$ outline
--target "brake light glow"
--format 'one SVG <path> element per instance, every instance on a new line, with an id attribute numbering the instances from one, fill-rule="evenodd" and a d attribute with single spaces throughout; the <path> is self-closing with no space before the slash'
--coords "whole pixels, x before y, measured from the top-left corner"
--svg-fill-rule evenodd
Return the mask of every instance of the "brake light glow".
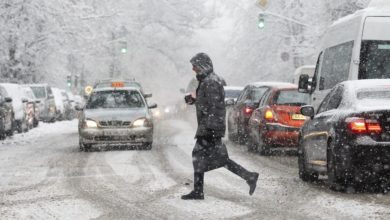
<path id="1" fill-rule="evenodd" d="M 253 109 L 249 107 L 245 107 L 244 112 L 244 113 L 249 114 L 251 114 L 253 111 Z"/>
<path id="2" fill-rule="evenodd" d="M 374 119 L 368 119 L 353 117 L 351 118 L 347 118 L 346 120 L 347 126 L 350 131 L 355 134 L 362 134 L 377 133 L 381 133 L 382 131 L 382 129 L 378 121 Z"/>
<path id="3" fill-rule="evenodd" d="M 122 82 L 113 82 L 112 81 L 111 86 L 115 88 L 119 88 L 124 87 L 124 83 Z"/>

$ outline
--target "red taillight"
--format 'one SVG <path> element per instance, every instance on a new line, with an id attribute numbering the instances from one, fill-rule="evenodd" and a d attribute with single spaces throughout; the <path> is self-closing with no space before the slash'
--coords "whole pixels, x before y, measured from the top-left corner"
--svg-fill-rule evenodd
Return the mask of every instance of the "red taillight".
<path id="1" fill-rule="evenodd" d="M 244 113 L 248 115 L 249 115 L 253 112 L 253 108 L 249 107 L 245 107 L 244 109 Z"/>
<path id="2" fill-rule="evenodd" d="M 346 121 L 348 128 L 352 133 L 359 134 L 378 133 L 382 133 L 382 129 L 378 121 L 374 119 L 370 119 L 358 118 L 354 117 L 352 118 L 347 118 Z"/>

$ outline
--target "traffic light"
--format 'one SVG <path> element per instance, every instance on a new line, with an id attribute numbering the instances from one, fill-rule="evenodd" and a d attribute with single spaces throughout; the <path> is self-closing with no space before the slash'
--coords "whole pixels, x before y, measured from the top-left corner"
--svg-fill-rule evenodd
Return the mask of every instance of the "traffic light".
<path id="1" fill-rule="evenodd" d="M 123 52 L 123 54 L 127 53 L 127 42 L 125 41 L 120 41 L 120 50 L 122 54 Z"/>
<path id="2" fill-rule="evenodd" d="M 265 17 L 266 17 L 264 13 L 260 13 L 258 16 L 258 27 L 259 29 L 263 29 L 265 26 Z"/>
<path id="3" fill-rule="evenodd" d="M 70 87 L 72 86 L 72 79 L 71 75 L 67 75 L 67 86 Z"/>

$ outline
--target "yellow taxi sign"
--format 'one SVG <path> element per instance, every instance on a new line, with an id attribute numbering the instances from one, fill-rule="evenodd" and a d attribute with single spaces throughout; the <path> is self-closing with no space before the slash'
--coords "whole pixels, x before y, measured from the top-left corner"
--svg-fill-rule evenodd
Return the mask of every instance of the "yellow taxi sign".
<path id="1" fill-rule="evenodd" d="M 124 83 L 122 82 L 112 82 L 111 85 L 112 87 L 116 88 L 120 87 L 124 87 Z"/>
<path id="2" fill-rule="evenodd" d="M 84 90 L 87 95 L 90 95 L 92 93 L 93 89 L 93 87 L 92 86 L 88 86 L 84 88 L 86 89 Z"/>

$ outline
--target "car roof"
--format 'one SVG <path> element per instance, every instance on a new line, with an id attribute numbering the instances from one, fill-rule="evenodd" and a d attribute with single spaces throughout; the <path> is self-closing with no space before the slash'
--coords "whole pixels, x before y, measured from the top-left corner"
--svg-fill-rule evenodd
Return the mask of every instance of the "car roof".
<path id="1" fill-rule="evenodd" d="M 390 86 L 390 79 L 367 79 L 363 80 L 355 80 L 345 81 L 341 83 L 339 83 L 347 86 L 355 90 L 366 89 L 374 88 L 385 87 L 389 88 Z"/>
<path id="2" fill-rule="evenodd" d="M 258 87 L 267 86 L 277 88 L 297 88 L 297 85 L 291 83 L 283 82 L 255 82 L 253 83 L 247 84 L 251 86 Z"/>
<path id="3" fill-rule="evenodd" d="M 132 91 L 136 91 L 140 92 L 139 88 L 135 87 L 101 87 L 103 88 L 98 88 L 93 90 L 93 92 L 108 91 L 130 91 L 128 90 Z"/>
<path id="4" fill-rule="evenodd" d="M 224 89 L 227 90 L 243 90 L 244 88 L 245 87 L 233 86 L 224 86 Z"/>
<path id="5" fill-rule="evenodd" d="M 50 86 L 46 83 L 42 83 L 40 84 L 25 84 L 26 86 L 35 87 L 39 87 Z"/>

